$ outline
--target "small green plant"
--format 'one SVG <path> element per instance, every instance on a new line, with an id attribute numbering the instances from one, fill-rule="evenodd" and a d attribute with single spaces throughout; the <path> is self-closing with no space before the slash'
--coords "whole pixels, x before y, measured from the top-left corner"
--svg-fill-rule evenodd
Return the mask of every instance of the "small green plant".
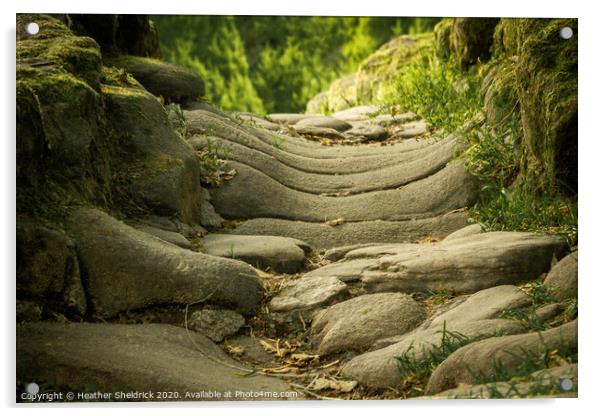
<path id="1" fill-rule="evenodd" d="M 417 380 L 424 384 L 434 369 L 446 358 L 453 352 L 471 341 L 468 337 L 457 332 L 447 330 L 445 322 L 441 331 L 441 339 L 440 343 L 423 346 L 419 354 L 415 349 L 414 345 L 410 345 L 400 356 L 396 357 L 400 372 L 403 381 L 410 382 L 413 380 Z"/>
<path id="2" fill-rule="evenodd" d="M 199 151 L 197 151 L 201 173 L 201 181 L 203 184 L 215 186 L 222 184 L 222 177 L 223 173 L 221 169 L 226 161 L 221 157 L 227 158 L 227 153 L 223 147 L 213 140 L 207 137 L 206 140 L 206 145 Z"/>
<path id="3" fill-rule="evenodd" d="M 281 136 L 275 135 L 274 134 L 272 144 L 275 148 L 280 149 L 285 141 L 285 138 Z"/>
<path id="4" fill-rule="evenodd" d="M 228 253 L 228 257 L 232 259 L 236 259 L 237 258 L 235 252 L 234 244 L 231 244 Z"/>
<path id="5" fill-rule="evenodd" d="M 439 305 L 445 302 L 450 299 L 454 296 L 454 291 L 450 289 L 435 289 L 417 293 L 414 296 L 416 300 L 426 301 L 434 305 Z"/>
<path id="6" fill-rule="evenodd" d="M 166 104 L 165 108 L 168 114 L 174 113 L 174 118 L 170 118 L 177 132 L 184 138 L 188 138 L 189 134 L 188 125 L 182 110 L 179 104 L 171 103 L 167 105 Z"/>
<path id="7" fill-rule="evenodd" d="M 523 308 L 510 309 L 502 312 L 500 318 L 517 320 L 519 322 L 529 331 L 542 331 L 549 328 L 549 325 L 544 322 L 535 312 L 535 308 L 533 307 L 523 309 Z"/>
<path id="8" fill-rule="evenodd" d="M 402 68 L 395 80 L 392 88 L 385 97 L 384 108 L 399 105 L 407 111 L 412 111 L 428 121 L 436 128 L 446 132 L 452 132 L 474 117 L 480 109 L 481 102 L 479 90 L 480 82 L 475 70 L 465 73 L 461 72 L 460 67 L 453 60 L 443 61 L 429 54 L 418 57 Z"/>
<path id="9" fill-rule="evenodd" d="M 578 355 L 577 348 L 573 345 L 567 342 L 560 342 L 556 348 L 552 349 L 545 343 L 543 337 L 540 332 L 540 340 L 543 346 L 543 350 L 530 351 L 522 347 L 519 348 L 519 352 L 503 351 L 510 357 L 511 365 L 499 359 L 495 360 L 490 370 L 486 372 L 482 370 L 476 371 L 472 370 L 468 364 L 465 364 L 465 368 L 470 372 L 474 380 L 474 384 L 483 384 L 501 381 L 522 381 L 529 378 L 532 373 L 557 366 L 560 363 L 564 365 L 578 363 Z"/>

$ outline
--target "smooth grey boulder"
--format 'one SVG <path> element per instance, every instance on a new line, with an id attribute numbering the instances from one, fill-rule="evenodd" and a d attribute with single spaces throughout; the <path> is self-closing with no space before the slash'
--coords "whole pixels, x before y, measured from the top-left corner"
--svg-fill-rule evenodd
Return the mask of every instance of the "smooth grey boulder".
<path id="1" fill-rule="evenodd" d="M 203 335 L 170 325 L 158 324 L 133 325 L 76 323 L 45 323 L 17 325 L 17 357 L 16 364 L 18 380 L 52 380 L 57 388 L 78 392 L 89 391 L 91 385 L 98 391 L 113 393 L 134 391 L 175 392 L 180 395 L 175 400 L 238 400 L 242 398 L 234 395 L 235 391 L 248 392 L 266 391 L 275 392 L 290 391 L 290 387 L 282 379 L 257 375 L 250 377 L 240 377 L 244 372 L 242 365 L 231 359 L 218 347 Z M 203 392 L 221 392 L 221 397 L 200 397 L 193 394 Z M 229 390 L 233 397 L 227 398 L 222 395 Z M 154 400 L 165 401 L 165 398 L 155 396 Z M 265 400 L 271 397 L 260 397 Z"/>
<path id="2" fill-rule="evenodd" d="M 69 312 L 83 315 L 88 307 L 83 285 L 81 280 L 79 264 L 73 242 L 62 230 L 49 228 L 35 221 L 18 219 L 16 230 L 16 285 L 17 299 L 28 298 L 36 299 L 39 304 L 45 304 L 61 312 Z"/>
<path id="3" fill-rule="evenodd" d="M 273 122 L 286 125 L 293 125 L 302 120 L 306 118 L 319 116 L 319 114 L 309 114 L 287 113 L 274 113 L 268 115 L 269 119 Z"/>
<path id="4" fill-rule="evenodd" d="M 292 238 L 273 236 L 247 236 L 227 234 L 208 234 L 201 241 L 205 253 L 216 256 L 238 259 L 257 267 L 283 273 L 295 273 L 304 265 L 305 256 L 311 249 L 306 243 Z"/>
<path id="5" fill-rule="evenodd" d="M 187 319 L 187 327 L 192 330 L 199 332 L 206 336 L 214 342 L 221 342 L 225 337 L 233 335 L 245 324 L 245 320 L 243 316 L 231 310 L 225 309 L 221 309 L 203 308 L 203 309 L 192 312 Z"/>
<path id="6" fill-rule="evenodd" d="M 307 274 L 313 277 L 328 276 L 358 283 L 369 292 L 397 291 L 410 293 L 420 291 L 448 289 L 458 293 L 472 293 L 486 288 L 536 279 L 549 268 L 550 263 L 555 256 L 561 256 L 568 248 L 566 242 L 561 238 L 554 236 L 544 236 L 531 233 L 513 232 L 491 232 L 453 240 L 427 244 L 394 244 L 361 248 L 348 252 L 345 256 L 345 260 L 322 267 Z"/>
<path id="7" fill-rule="evenodd" d="M 317 348 L 317 354 L 322 355 L 350 351 L 362 352 L 371 346 L 375 340 L 388 336 L 403 334 L 415 328 L 426 318 L 426 308 L 408 295 L 396 293 L 383 293 L 363 295 L 337 304 L 317 313 L 314 317 L 311 328 L 310 340 Z"/>
<path id="8" fill-rule="evenodd" d="M 379 111 L 379 107 L 374 105 L 363 105 L 349 108 L 332 114 L 332 117 L 349 122 L 365 121 L 365 120 L 369 119 L 371 115 Z"/>
<path id="9" fill-rule="evenodd" d="M 320 138 L 326 138 L 336 140 L 342 140 L 346 138 L 338 131 L 332 128 L 325 127 L 309 126 L 300 126 L 298 122 L 294 127 L 294 128 L 297 133 L 301 135 Z"/>
<path id="10" fill-rule="evenodd" d="M 277 131 L 281 129 L 281 127 L 279 124 L 272 122 L 268 120 L 264 117 L 256 114 L 250 113 L 239 112 L 234 114 L 235 119 L 240 119 L 245 124 L 251 127 L 260 128 L 273 131 Z"/>
<path id="11" fill-rule="evenodd" d="M 564 366 L 551 368 L 537 371 L 528 376 L 526 380 L 518 383 L 514 382 L 495 382 L 477 385 L 466 386 L 444 391 L 433 396 L 426 396 L 420 397 L 421 400 L 442 399 L 477 399 L 500 398 L 533 397 L 576 397 L 577 391 L 578 372 L 577 363 Z M 562 386 L 562 382 L 566 379 L 570 380 L 572 385 L 570 389 L 566 390 Z"/>
<path id="12" fill-rule="evenodd" d="M 468 216 L 466 212 L 459 212 L 446 215 L 416 220 L 400 221 L 364 221 L 340 224 L 334 227 L 324 223 L 317 223 L 268 218 L 259 218 L 246 221 L 230 232 L 235 234 L 246 235 L 277 235 L 295 238 L 305 241 L 316 249 L 323 249 L 346 245 L 351 241 L 361 244 L 378 243 L 401 243 L 415 241 L 428 237 L 442 238 L 467 224 Z"/>
<path id="13" fill-rule="evenodd" d="M 348 292 L 347 286 L 337 278 L 322 277 L 318 278 L 305 277 L 293 281 L 283 288 L 269 303 L 270 310 L 274 312 L 289 312 L 295 310 L 306 311 L 330 304 L 344 297 Z"/>
<path id="14" fill-rule="evenodd" d="M 353 140 L 364 141 L 378 141 L 383 140 L 387 138 L 388 134 L 387 130 L 380 126 L 372 124 L 365 124 L 355 123 L 353 127 L 345 132 L 345 136 Z"/>
<path id="15" fill-rule="evenodd" d="M 103 86 L 103 97 L 106 103 L 108 117 L 117 132 L 121 133 L 120 142 L 121 150 L 116 156 L 116 166 L 113 175 L 121 205 L 126 206 L 133 204 L 138 210 L 141 205 L 158 216 L 177 217 L 187 223 L 198 223 L 200 208 L 200 173 L 197 153 L 173 129 L 164 108 L 157 98 L 145 91 L 128 88 Z"/>
<path id="16" fill-rule="evenodd" d="M 416 361 L 420 361 L 430 349 L 441 344 L 444 330 L 456 334 L 460 334 L 468 340 L 502 334 L 514 334 L 524 332 L 524 327 L 517 321 L 506 319 L 498 319 L 503 311 L 526 306 L 531 303 L 529 297 L 516 286 L 504 285 L 480 291 L 472 295 L 453 300 L 440 306 L 429 319 L 412 332 L 394 337 L 382 339 L 374 343 L 375 350 L 355 357 L 343 367 L 343 374 L 358 381 L 362 384 L 375 388 L 395 387 L 400 381 L 399 365 L 395 357 L 410 353 Z M 452 342 L 458 341 L 452 338 Z"/>
<path id="17" fill-rule="evenodd" d="M 320 127 L 333 129 L 340 132 L 343 132 L 352 128 L 352 125 L 343 120 L 334 117 L 328 116 L 316 116 L 314 117 L 308 117 L 298 121 L 295 125 L 295 129 L 298 131 L 299 128 L 310 127 Z"/>
<path id="18" fill-rule="evenodd" d="M 175 232 L 169 231 L 154 227 L 146 225 L 135 226 L 139 230 L 159 238 L 164 241 L 189 250 L 193 248 L 189 240 L 185 238 L 182 234 Z"/>
<path id="19" fill-rule="evenodd" d="M 182 249 L 153 236 L 133 228 L 99 210 L 84 208 L 74 211 L 68 218 L 67 231 L 75 242 L 81 268 L 86 277 L 86 291 L 94 313 L 102 317 L 111 317 L 122 311 L 159 304 L 174 303 L 188 304 L 206 299 L 214 304 L 227 306 L 245 314 L 254 313 L 258 308 L 262 294 L 262 288 L 256 273 L 252 267 L 240 261 L 211 256 Z"/>
<path id="20" fill-rule="evenodd" d="M 377 115 L 371 119 L 371 122 L 386 127 L 403 124 L 414 120 L 419 117 L 415 113 L 411 112 L 405 112 L 407 113 L 395 114 L 381 114 Z"/>
<path id="21" fill-rule="evenodd" d="M 483 232 L 481 224 L 472 224 L 455 231 L 448 235 L 445 239 L 445 241 L 450 241 L 456 239 L 462 238 L 479 234 Z"/>
<path id="22" fill-rule="evenodd" d="M 452 163 L 429 177 L 408 184 L 400 188 L 359 194 L 342 198 L 338 197 L 321 196 L 293 190 L 281 184 L 260 171 L 239 163 L 229 162 L 229 166 L 235 167 L 237 175 L 219 187 L 210 190 L 214 207 L 225 218 L 257 218 L 266 217 L 313 222 L 322 222 L 342 218 L 346 221 L 386 220 L 390 221 L 429 218 L 448 213 L 454 210 L 470 206 L 476 202 L 479 192 L 478 180 L 467 172 L 463 162 Z"/>
<path id="23" fill-rule="evenodd" d="M 441 346 L 443 335 L 441 327 L 425 330 L 417 330 L 404 336 L 403 340 L 397 342 L 386 347 L 364 353 L 354 358 L 344 365 L 341 373 L 344 377 L 355 380 L 361 384 L 375 389 L 396 388 L 402 382 L 399 364 L 396 358 L 405 354 L 412 354 L 417 361 L 422 360 L 426 353 L 434 346 Z M 516 334 L 524 332 L 525 328 L 518 321 L 506 319 L 486 319 L 482 320 L 465 322 L 453 326 L 453 329 L 445 329 L 455 331 L 460 334 L 469 342 L 486 337 L 496 336 L 502 334 Z"/>
<path id="24" fill-rule="evenodd" d="M 456 387 L 461 383 L 466 384 L 473 384 L 479 375 L 491 376 L 496 366 L 502 366 L 509 374 L 530 356 L 539 357 L 548 351 L 559 349 L 577 351 L 577 319 L 561 326 L 538 333 L 531 333 L 496 337 L 476 342 L 462 347 L 454 352 L 438 366 L 432 374 L 426 388 L 426 394 L 434 394 Z"/>
<path id="25" fill-rule="evenodd" d="M 157 59 L 137 56 L 125 55 L 121 55 L 117 58 L 111 59 L 106 64 L 122 68 L 133 75 L 147 90 L 156 96 L 160 96 L 177 101 L 184 101 L 201 97 L 205 94 L 205 87 L 203 81 L 196 72 L 184 67 L 164 62 Z"/>
<path id="26" fill-rule="evenodd" d="M 406 139 L 411 138 L 422 135 L 428 132 L 428 125 L 423 121 L 414 121 L 402 125 L 398 127 L 392 135 L 393 138 L 397 138 Z"/>
<path id="27" fill-rule="evenodd" d="M 554 297 L 558 300 L 563 300 L 571 298 L 576 298 L 578 294 L 578 251 L 570 253 L 560 260 L 549 272 L 544 281 L 543 285 L 548 288 Z"/>

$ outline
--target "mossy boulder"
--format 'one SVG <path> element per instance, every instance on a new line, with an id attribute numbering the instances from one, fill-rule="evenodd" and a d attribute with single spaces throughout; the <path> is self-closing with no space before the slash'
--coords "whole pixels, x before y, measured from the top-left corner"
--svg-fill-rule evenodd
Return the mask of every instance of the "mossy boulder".
<path id="1" fill-rule="evenodd" d="M 158 215 L 167 216 L 176 216 L 189 223 L 197 223 L 200 217 L 200 175 L 198 158 L 194 150 L 174 130 L 168 119 L 167 113 L 157 98 L 146 91 L 141 89 L 103 85 L 102 92 L 106 105 L 107 119 L 116 132 L 116 162 L 113 174 L 113 179 L 119 187 L 121 202 L 129 208 L 137 208 L 130 204 L 136 203 Z"/>
<path id="2" fill-rule="evenodd" d="M 86 312 L 86 299 L 80 276 L 79 266 L 74 244 L 68 236 L 61 230 L 49 228 L 39 222 L 28 219 L 22 219 L 17 222 L 16 238 L 17 264 L 17 272 L 16 285 L 18 297 L 33 300 L 51 310 L 61 312 L 76 313 L 82 315 Z"/>
<path id="3" fill-rule="evenodd" d="M 154 24 L 147 15 L 124 15 L 102 14 L 67 14 L 64 19 L 75 33 L 79 35 L 85 35 L 95 39 L 100 46 L 103 54 L 128 54 L 147 57 L 160 57 L 159 38 Z"/>
<path id="4" fill-rule="evenodd" d="M 184 67 L 168 63 L 163 62 L 157 59 L 126 55 L 122 55 L 114 59 L 107 60 L 108 65 L 114 66 L 123 69 L 132 75 L 138 81 L 150 92 L 156 96 L 160 96 L 170 101 L 182 102 L 196 99 L 205 95 L 205 86 L 203 81 L 197 73 Z"/>
<path id="5" fill-rule="evenodd" d="M 493 40 L 495 28 L 499 21 L 497 18 L 454 18 L 453 25 L 449 31 L 450 35 L 450 44 L 458 62 L 465 68 L 475 63 L 480 60 L 484 61 L 488 60 L 491 55 L 491 48 L 493 44 Z"/>
<path id="6" fill-rule="evenodd" d="M 558 186 L 572 193 L 577 193 L 577 122 L 578 110 L 577 87 L 577 62 L 578 54 L 577 45 L 578 25 L 576 19 L 502 19 L 496 31 L 496 44 L 494 48 L 499 55 L 509 60 L 506 65 L 513 68 L 515 73 L 515 86 L 520 106 L 523 135 L 522 149 L 528 164 L 528 175 L 543 187 Z M 572 27 L 574 35 L 569 39 L 561 39 L 560 30 L 565 27 Z"/>
<path id="7" fill-rule="evenodd" d="M 412 60 L 425 54 L 432 52 L 434 38 L 432 32 L 418 35 L 404 35 L 396 38 L 384 45 L 360 64 L 356 78 L 356 94 L 358 104 L 375 102 L 382 98 L 384 93 L 388 89 L 401 68 L 406 65 Z"/>
<path id="8" fill-rule="evenodd" d="M 451 36 L 454 24 L 454 18 L 444 18 L 436 25 L 433 31 L 435 38 L 435 51 L 438 57 L 445 59 L 449 58 L 451 54 Z"/>
<path id="9" fill-rule="evenodd" d="M 513 115 L 517 116 L 520 114 L 520 110 L 516 79 L 516 67 L 515 63 L 508 59 L 497 60 L 489 65 L 483 80 L 481 90 L 483 98 L 484 113 L 488 124 L 494 128 L 510 120 Z"/>
<path id="10" fill-rule="evenodd" d="M 17 137 L 17 212 L 43 214 L 47 211 L 60 211 L 66 202 L 73 199 L 92 201 L 101 204 L 107 199 L 110 180 L 108 145 L 109 132 L 103 116 L 103 105 L 100 89 L 102 62 L 98 45 L 91 38 L 74 36 L 58 19 L 44 15 L 18 15 L 17 20 L 16 71 Z M 40 32 L 33 37 L 24 31 L 25 24 L 34 21 L 40 26 Z"/>

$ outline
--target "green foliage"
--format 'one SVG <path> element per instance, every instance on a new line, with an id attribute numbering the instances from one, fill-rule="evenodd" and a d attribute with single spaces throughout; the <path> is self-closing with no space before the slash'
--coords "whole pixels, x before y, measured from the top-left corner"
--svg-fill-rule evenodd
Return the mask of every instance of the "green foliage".
<path id="1" fill-rule="evenodd" d="M 210 100 L 227 109 L 237 109 L 243 111 L 263 112 L 263 106 L 250 78 L 249 67 L 245 54 L 243 44 L 233 16 L 155 16 L 154 18 L 161 40 L 161 48 L 164 58 L 169 61 L 188 67 L 196 71 L 205 81 L 207 95 Z"/>
<path id="2" fill-rule="evenodd" d="M 480 109 L 479 81 L 474 69 L 468 73 L 462 73 L 459 67 L 453 60 L 444 61 L 428 54 L 414 59 L 400 71 L 395 80 L 392 88 L 385 99 L 385 107 L 399 105 L 405 110 L 415 112 L 434 126 L 444 132 L 451 132 L 473 118 Z"/>
<path id="3" fill-rule="evenodd" d="M 424 346 L 418 354 L 413 345 L 410 345 L 400 356 L 394 357 L 397 361 L 402 380 L 407 383 L 415 381 L 425 384 L 433 370 L 451 354 L 456 350 L 472 341 L 466 336 L 457 332 L 447 330 L 445 322 L 441 332 L 441 343 Z"/>
<path id="4" fill-rule="evenodd" d="M 445 302 L 450 299 L 454 296 L 453 290 L 449 289 L 441 289 L 439 290 L 429 290 L 425 292 L 421 292 L 414 294 L 414 299 L 421 301 L 426 301 L 434 305 L 439 305 Z"/>
<path id="5" fill-rule="evenodd" d="M 578 241 L 577 218 L 577 202 L 553 189 L 541 190 L 529 180 L 517 180 L 521 167 L 520 157 L 515 150 L 520 139 L 521 130 L 514 114 L 509 120 L 495 130 L 485 127 L 476 128 L 462 135 L 469 147 L 465 153 L 468 169 L 483 182 L 480 198 L 471 211 L 472 220 L 482 224 L 486 231 L 527 231 L 561 235 L 566 238 L 570 245 L 575 245 Z"/>
<path id="6" fill-rule="evenodd" d="M 191 68 L 199 73 L 205 80 L 208 98 L 228 110 L 251 111 L 256 113 L 302 111 L 309 100 L 336 79 L 357 69 L 360 62 L 381 45 L 393 37 L 405 33 L 418 33 L 431 30 L 440 18 L 346 17 L 252 16 L 153 16 L 161 43 L 161 49 L 165 59 Z"/>

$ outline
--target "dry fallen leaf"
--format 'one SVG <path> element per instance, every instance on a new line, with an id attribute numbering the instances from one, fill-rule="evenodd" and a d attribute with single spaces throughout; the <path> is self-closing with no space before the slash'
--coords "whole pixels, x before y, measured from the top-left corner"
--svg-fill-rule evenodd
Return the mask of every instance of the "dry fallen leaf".
<path id="1" fill-rule="evenodd" d="M 231 346 L 229 345 L 225 347 L 228 353 L 236 357 L 241 357 L 244 352 L 245 352 L 245 348 L 244 347 L 240 345 L 236 346 Z"/>
<path id="2" fill-rule="evenodd" d="M 350 392 L 357 386 L 358 382 L 354 380 L 334 380 L 323 378 L 319 378 L 313 382 L 310 386 L 311 390 L 317 391 L 326 390 L 328 389 L 338 391 L 336 392 L 346 393 Z"/>
<path id="3" fill-rule="evenodd" d="M 327 225 L 335 227 L 333 226 L 335 226 L 343 224 L 345 222 L 344 218 L 339 218 L 331 220 L 330 220 L 326 222 Z"/>

